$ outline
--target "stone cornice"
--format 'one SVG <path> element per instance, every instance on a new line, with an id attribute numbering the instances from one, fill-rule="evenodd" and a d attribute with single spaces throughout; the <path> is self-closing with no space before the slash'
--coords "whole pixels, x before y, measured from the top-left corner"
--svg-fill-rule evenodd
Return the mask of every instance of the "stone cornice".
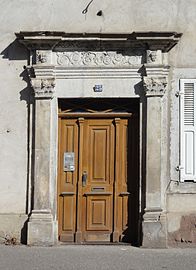
<path id="1" fill-rule="evenodd" d="M 163 52 L 167 52 L 176 45 L 182 35 L 175 32 L 134 32 L 130 34 L 117 34 L 107 33 L 103 34 L 99 33 L 79 33 L 77 34 L 73 33 L 57 32 L 43 31 L 38 32 L 24 32 L 16 33 L 16 36 L 20 43 L 24 44 L 28 49 L 34 49 L 38 50 L 49 49 L 61 49 L 62 51 L 75 46 L 89 50 L 88 45 L 92 48 L 98 50 L 110 50 L 111 48 L 114 50 L 123 50 L 129 48 L 131 48 L 156 51 L 156 50 L 160 50 Z"/>

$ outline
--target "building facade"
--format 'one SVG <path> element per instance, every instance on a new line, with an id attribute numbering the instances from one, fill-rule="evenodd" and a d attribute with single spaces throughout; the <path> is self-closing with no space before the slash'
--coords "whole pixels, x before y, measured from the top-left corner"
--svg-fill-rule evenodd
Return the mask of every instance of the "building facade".
<path id="1" fill-rule="evenodd" d="M 62 1 L 33 1 L 27 4 L 22 1 L 3 1 L 3 13 L 1 17 L 1 83 L 2 88 L 0 122 L 1 149 L 0 178 L 0 236 L 1 242 L 16 240 L 29 245 L 56 245 L 59 241 L 83 243 L 123 242 L 146 247 L 194 246 L 196 242 L 196 184 L 195 113 L 196 61 L 194 56 L 196 48 L 194 34 L 196 4 L 192 1 L 185 2 L 175 0 L 159 1 L 107 1 L 103 3 L 96 1 Z"/>

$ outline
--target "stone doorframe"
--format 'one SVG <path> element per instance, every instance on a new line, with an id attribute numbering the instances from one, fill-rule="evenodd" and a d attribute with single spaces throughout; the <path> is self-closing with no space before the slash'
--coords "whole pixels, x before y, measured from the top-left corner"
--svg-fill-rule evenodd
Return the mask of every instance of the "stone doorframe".
<path id="1" fill-rule="evenodd" d="M 162 179 L 167 167 L 162 165 L 164 147 L 163 122 L 163 99 L 167 97 L 169 68 L 168 63 L 168 51 L 176 45 L 181 35 L 174 32 L 149 32 L 126 34 L 69 34 L 62 32 L 21 32 L 16 34 L 18 40 L 30 50 L 29 67 L 28 65 L 29 75 L 35 98 L 35 125 L 34 188 L 34 206 L 30 214 L 27 239 L 29 245 L 53 245 L 58 241 L 57 216 L 57 179 L 58 111 L 58 98 L 103 97 L 117 97 L 140 98 L 140 143 L 141 164 L 140 173 L 140 183 L 144 209 L 142 225 L 143 240 L 142 245 L 147 247 L 160 246 L 166 246 L 165 213 L 165 206 L 162 185 Z M 143 185 L 145 177 L 145 190 Z M 145 137 L 145 148 L 143 143 Z"/>

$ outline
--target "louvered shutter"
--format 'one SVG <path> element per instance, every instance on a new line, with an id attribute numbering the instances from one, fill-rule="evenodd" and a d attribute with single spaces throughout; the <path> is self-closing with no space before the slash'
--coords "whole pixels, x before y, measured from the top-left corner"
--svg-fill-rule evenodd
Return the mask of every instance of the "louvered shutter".
<path id="1" fill-rule="evenodd" d="M 180 139 L 180 182 L 189 181 L 196 181 L 196 79 L 181 79 L 180 82 Z"/>

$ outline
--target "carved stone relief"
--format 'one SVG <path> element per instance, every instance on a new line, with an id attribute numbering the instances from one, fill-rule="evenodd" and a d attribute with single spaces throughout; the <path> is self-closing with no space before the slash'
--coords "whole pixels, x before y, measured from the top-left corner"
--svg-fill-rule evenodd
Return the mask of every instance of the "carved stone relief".
<path id="1" fill-rule="evenodd" d="M 49 50 L 37 50 L 36 53 L 36 64 L 51 64 L 52 54 L 53 53 Z"/>
<path id="2" fill-rule="evenodd" d="M 138 65 L 142 63 L 142 56 L 140 55 L 132 55 L 134 56 L 125 55 L 115 52 L 95 52 L 91 51 L 85 52 L 73 51 L 75 52 L 63 52 L 57 53 L 57 64 L 59 65 L 71 67 L 72 66 L 80 67 L 83 66 L 93 66 L 97 67 L 102 66 L 127 66 Z"/>
<path id="3" fill-rule="evenodd" d="M 144 89 L 147 97 L 148 96 L 163 96 L 166 91 L 167 81 L 165 77 L 161 78 L 145 77 L 144 76 L 143 81 Z"/>
<path id="4" fill-rule="evenodd" d="M 146 62 L 149 64 L 162 64 L 162 52 L 159 50 L 156 51 L 148 50 L 146 52 Z"/>
<path id="5" fill-rule="evenodd" d="M 53 98 L 55 83 L 55 79 L 53 78 L 44 79 L 40 79 L 32 78 L 31 81 L 32 86 L 34 90 L 35 98 Z"/>

